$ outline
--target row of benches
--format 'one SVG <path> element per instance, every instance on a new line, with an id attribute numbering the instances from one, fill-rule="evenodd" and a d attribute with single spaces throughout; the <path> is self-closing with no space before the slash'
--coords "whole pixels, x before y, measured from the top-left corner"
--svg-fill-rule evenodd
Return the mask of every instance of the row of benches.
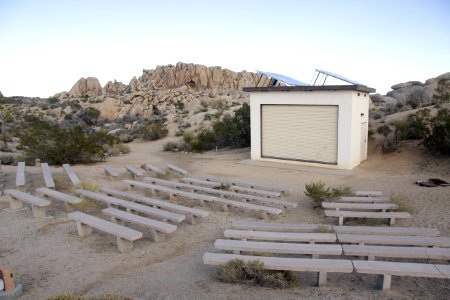
<path id="1" fill-rule="evenodd" d="M 26 169 L 25 162 L 18 162 L 16 173 L 16 188 L 23 189 L 25 188 L 27 182 L 26 173 Z M 43 177 L 46 188 L 55 188 L 55 183 L 51 172 L 48 163 L 40 163 L 41 170 Z M 80 185 L 81 181 L 77 176 L 69 164 L 63 164 L 62 167 L 72 184 L 75 186 Z"/>
<path id="2" fill-rule="evenodd" d="M 450 278 L 450 266 L 446 265 L 434 264 L 376 261 L 374 257 L 412 259 L 429 259 L 450 260 L 450 237 L 439 237 L 439 231 L 432 228 L 390 227 L 344 226 L 336 226 L 316 224 L 275 224 L 259 222 L 234 221 L 231 225 L 233 229 L 225 230 L 224 237 L 240 240 L 224 239 L 217 239 L 214 245 L 216 249 L 234 252 L 232 254 L 204 253 L 204 264 L 220 265 L 234 259 L 240 259 L 244 261 L 258 260 L 264 263 L 265 269 L 299 271 L 310 271 L 318 273 L 318 285 L 325 285 L 328 272 L 357 273 L 376 274 L 380 275 L 378 280 L 380 288 L 389 289 L 392 275 L 441 278 Z M 287 255 L 311 255 L 312 259 L 302 258 L 255 256 L 252 253 L 273 253 Z M 367 257 L 368 261 L 337 259 L 318 259 L 322 255 L 333 256 L 343 255 L 352 257 L 357 256 Z M 338 241 L 343 244 L 330 244 Z M 406 247 L 408 245 L 419 247 Z M 243 251 L 247 255 L 241 255 Z"/>
<path id="3" fill-rule="evenodd" d="M 143 177 L 145 174 L 145 170 L 150 171 L 158 175 L 163 175 L 166 173 L 159 168 L 149 163 L 148 163 L 141 165 L 141 169 L 130 165 L 126 165 L 125 168 L 134 178 L 135 179 Z M 115 169 L 110 166 L 105 166 L 104 169 L 105 173 L 112 178 L 118 177 L 119 176 L 119 172 Z M 171 164 L 166 164 L 166 165 L 169 170 L 174 172 L 178 174 L 185 175 L 187 174 L 187 171 Z"/>

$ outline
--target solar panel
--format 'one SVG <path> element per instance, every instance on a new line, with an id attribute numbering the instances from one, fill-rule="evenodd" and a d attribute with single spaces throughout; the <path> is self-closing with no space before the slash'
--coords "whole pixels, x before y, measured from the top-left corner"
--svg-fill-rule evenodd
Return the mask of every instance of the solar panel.
<path id="1" fill-rule="evenodd" d="M 355 81 L 349 79 L 337 74 L 323 70 L 316 69 L 317 72 L 320 73 L 327 75 L 346 82 L 355 85 L 365 85 L 360 83 L 359 83 Z"/>
<path id="2" fill-rule="evenodd" d="M 275 73 L 270 72 L 258 71 L 256 72 L 260 73 L 266 75 L 266 76 L 276 80 L 287 84 L 293 86 L 307 86 L 309 85 L 305 83 L 287 76 Z"/>

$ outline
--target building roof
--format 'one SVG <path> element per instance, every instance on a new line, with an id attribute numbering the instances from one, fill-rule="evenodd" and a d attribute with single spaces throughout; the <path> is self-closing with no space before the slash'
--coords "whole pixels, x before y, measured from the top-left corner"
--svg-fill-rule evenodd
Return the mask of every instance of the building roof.
<path id="1" fill-rule="evenodd" d="M 276 92 L 276 91 L 280 92 L 301 91 L 350 91 L 350 90 L 368 93 L 375 93 L 376 91 L 375 89 L 362 85 L 332 85 L 310 86 L 283 86 L 261 87 L 244 87 L 242 91 L 249 92 Z"/>
<path id="2" fill-rule="evenodd" d="M 305 86 L 309 85 L 305 83 L 293 78 L 281 74 L 270 72 L 261 71 L 257 70 L 257 74 L 258 73 L 265 75 L 270 78 L 274 79 L 274 80 L 282 82 L 290 86 Z"/>

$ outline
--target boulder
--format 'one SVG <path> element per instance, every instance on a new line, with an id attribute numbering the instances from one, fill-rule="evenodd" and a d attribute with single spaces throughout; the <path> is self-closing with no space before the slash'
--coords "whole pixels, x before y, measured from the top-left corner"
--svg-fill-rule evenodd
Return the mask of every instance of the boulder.
<path id="1" fill-rule="evenodd" d="M 128 86 L 122 83 L 115 80 L 114 81 L 110 81 L 104 86 L 103 91 L 104 93 L 108 93 L 117 94 L 124 92 L 127 88 Z"/>
<path id="2" fill-rule="evenodd" d="M 70 90 L 69 93 L 72 97 L 83 97 L 90 96 L 88 97 L 98 96 L 102 95 L 102 88 L 100 84 L 98 79 L 94 77 L 89 77 L 87 78 L 82 78 L 78 80 Z"/>
<path id="3" fill-rule="evenodd" d="M 0 97 L 4 97 L 1 91 L 0 92 Z"/>

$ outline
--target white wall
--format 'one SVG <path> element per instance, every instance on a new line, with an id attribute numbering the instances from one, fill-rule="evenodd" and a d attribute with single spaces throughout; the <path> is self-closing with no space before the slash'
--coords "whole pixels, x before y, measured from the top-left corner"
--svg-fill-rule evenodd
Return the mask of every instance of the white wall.
<path id="1" fill-rule="evenodd" d="M 251 116 L 251 158 L 255 160 L 273 161 L 293 164 L 324 167 L 338 169 L 352 169 L 360 163 L 360 153 L 361 123 L 364 118 L 367 122 L 368 114 L 369 95 L 364 96 L 365 92 L 349 91 L 289 91 L 287 92 L 252 92 L 250 96 Z M 338 126 L 338 150 L 337 165 L 271 159 L 261 157 L 261 104 L 322 105 L 336 105 L 339 107 Z M 361 113 L 365 113 L 362 118 Z"/>

